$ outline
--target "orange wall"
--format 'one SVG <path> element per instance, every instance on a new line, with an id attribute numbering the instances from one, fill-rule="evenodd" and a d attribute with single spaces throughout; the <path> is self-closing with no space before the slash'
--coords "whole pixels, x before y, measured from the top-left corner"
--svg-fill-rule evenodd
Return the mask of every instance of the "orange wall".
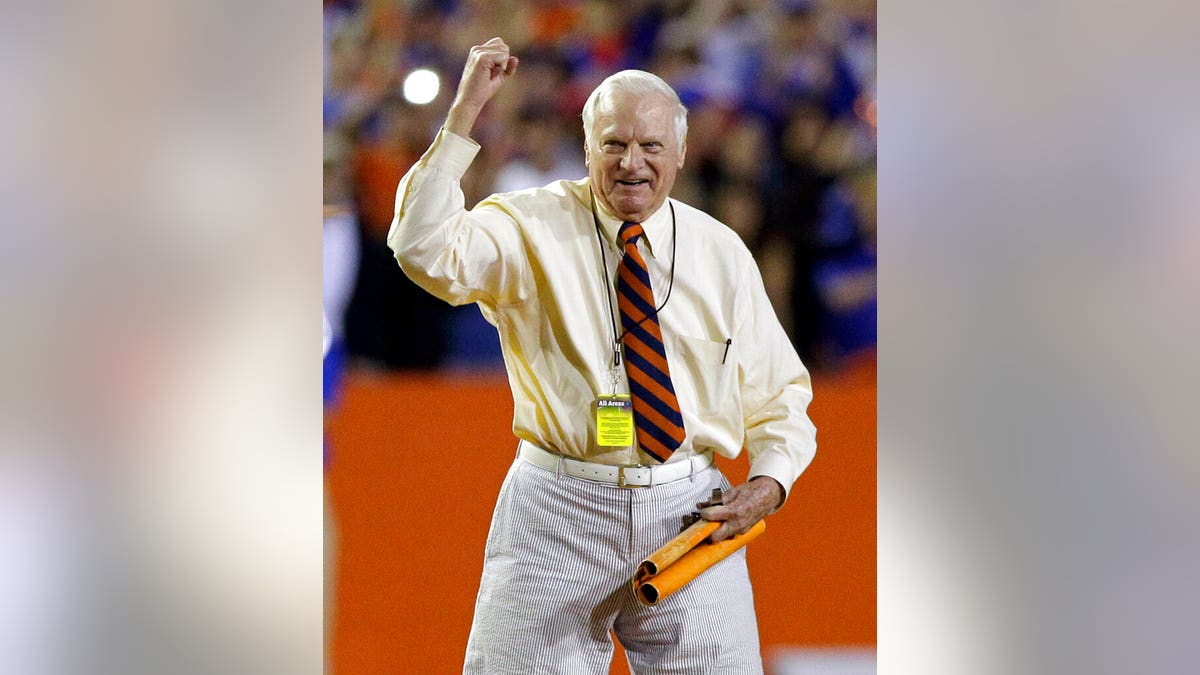
<path id="1" fill-rule="evenodd" d="M 326 476 L 337 545 L 331 659 L 337 675 L 460 672 L 482 565 L 482 554 L 495 497 L 516 450 L 511 431 L 511 396 L 504 376 L 481 376 L 349 374 L 339 409 L 326 423 L 333 456 Z M 810 412 L 817 426 L 819 450 L 815 461 L 797 483 L 785 509 L 770 518 L 770 529 L 748 549 L 764 654 L 774 645 L 833 646 L 875 646 L 876 376 L 874 360 L 865 360 L 836 375 L 814 380 L 816 396 Z M 737 462 L 721 466 L 735 484 L 745 479 L 745 454 Z M 619 657 L 613 673 L 629 672 Z"/>

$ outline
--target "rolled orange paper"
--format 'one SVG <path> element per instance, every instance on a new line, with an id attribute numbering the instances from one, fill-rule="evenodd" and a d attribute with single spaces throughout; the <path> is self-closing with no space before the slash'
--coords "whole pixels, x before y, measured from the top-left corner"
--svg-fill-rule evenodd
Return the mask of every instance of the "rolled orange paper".
<path id="1" fill-rule="evenodd" d="M 646 558 L 639 566 L 635 574 L 635 579 L 640 581 L 656 574 L 669 566 L 705 539 L 720 526 L 721 522 L 700 520 L 694 523 L 655 552 Z"/>
<path id="2" fill-rule="evenodd" d="M 755 539 L 765 531 L 765 521 L 760 520 L 748 532 L 718 543 L 704 543 L 696 546 L 656 575 L 633 580 L 634 590 L 639 601 L 648 606 L 654 606 L 711 567 Z"/>

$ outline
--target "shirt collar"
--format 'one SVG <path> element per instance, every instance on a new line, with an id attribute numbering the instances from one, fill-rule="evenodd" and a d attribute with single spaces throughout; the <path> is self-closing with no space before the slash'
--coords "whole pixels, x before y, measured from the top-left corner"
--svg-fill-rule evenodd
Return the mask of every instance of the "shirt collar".
<path id="1" fill-rule="evenodd" d="M 656 258 L 655 243 L 667 243 L 670 226 L 670 208 L 667 199 L 662 206 L 646 220 L 641 223 L 644 231 L 643 239 L 647 246 L 647 250 L 651 256 Z M 606 239 L 614 244 L 617 249 L 622 250 L 623 246 L 618 237 L 619 230 L 624 221 L 617 218 L 608 211 L 602 203 L 592 194 L 593 205 L 600 222 L 602 230 Z"/>

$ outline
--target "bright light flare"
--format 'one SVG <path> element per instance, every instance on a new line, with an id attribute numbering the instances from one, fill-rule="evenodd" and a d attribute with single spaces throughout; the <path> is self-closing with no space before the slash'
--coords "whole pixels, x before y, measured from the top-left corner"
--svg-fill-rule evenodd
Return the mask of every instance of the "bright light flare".
<path id="1" fill-rule="evenodd" d="M 440 88 L 440 80 L 437 74 L 429 69 L 422 68 L 412 71 L 405 79 L 403 85 L 403 94 L 406 100 L 411 103 L 421 105 L 427 104 L 436 98 Z"/>

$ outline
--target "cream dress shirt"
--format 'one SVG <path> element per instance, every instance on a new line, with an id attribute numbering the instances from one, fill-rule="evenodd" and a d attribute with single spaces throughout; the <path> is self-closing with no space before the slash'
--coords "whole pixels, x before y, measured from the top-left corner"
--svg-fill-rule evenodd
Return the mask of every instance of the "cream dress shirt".
<path id="1" fill-rule="evenodd" d="M 624 366 L 613 368 L 614 325 L 621 330 L 614 285 L 622 251 L 616 240 L 620 222 L 593 199 L 587 180 L 553 182 L 545 187 L 493 195 L 468 212 L 459 182 L 480 148 L 475 142 L 442 130 L 430 148 L 399 183 L 395 216 L 387 240 L 404 272 L 423 289 L 454 305 L 476 302 L 487 320 L 497 326 L 514 402 L 513 431 L 517 437 L 563 455 L 606 464 L 652 463 L 634 447 L 604 449 L 596 445 L 595 403 L 599 395 L 629 393 Z M 647 236 L 639 239 L 659 305 L 670 287 L 669 300 L 659 314 L 672 379 L 686 428 L 686 439 L 668 462 L 709 451 L 734 459 L 745 447 L 750 457 L 750 477 L 770 475 L 788 491 L 816 453 L 815 428 L 805 411 L 812 397 L 810 377 L 774 314 L 754 260 L 736 233 L 701 211 L 672 199 L 654 214 L 642 224 Z"/>

